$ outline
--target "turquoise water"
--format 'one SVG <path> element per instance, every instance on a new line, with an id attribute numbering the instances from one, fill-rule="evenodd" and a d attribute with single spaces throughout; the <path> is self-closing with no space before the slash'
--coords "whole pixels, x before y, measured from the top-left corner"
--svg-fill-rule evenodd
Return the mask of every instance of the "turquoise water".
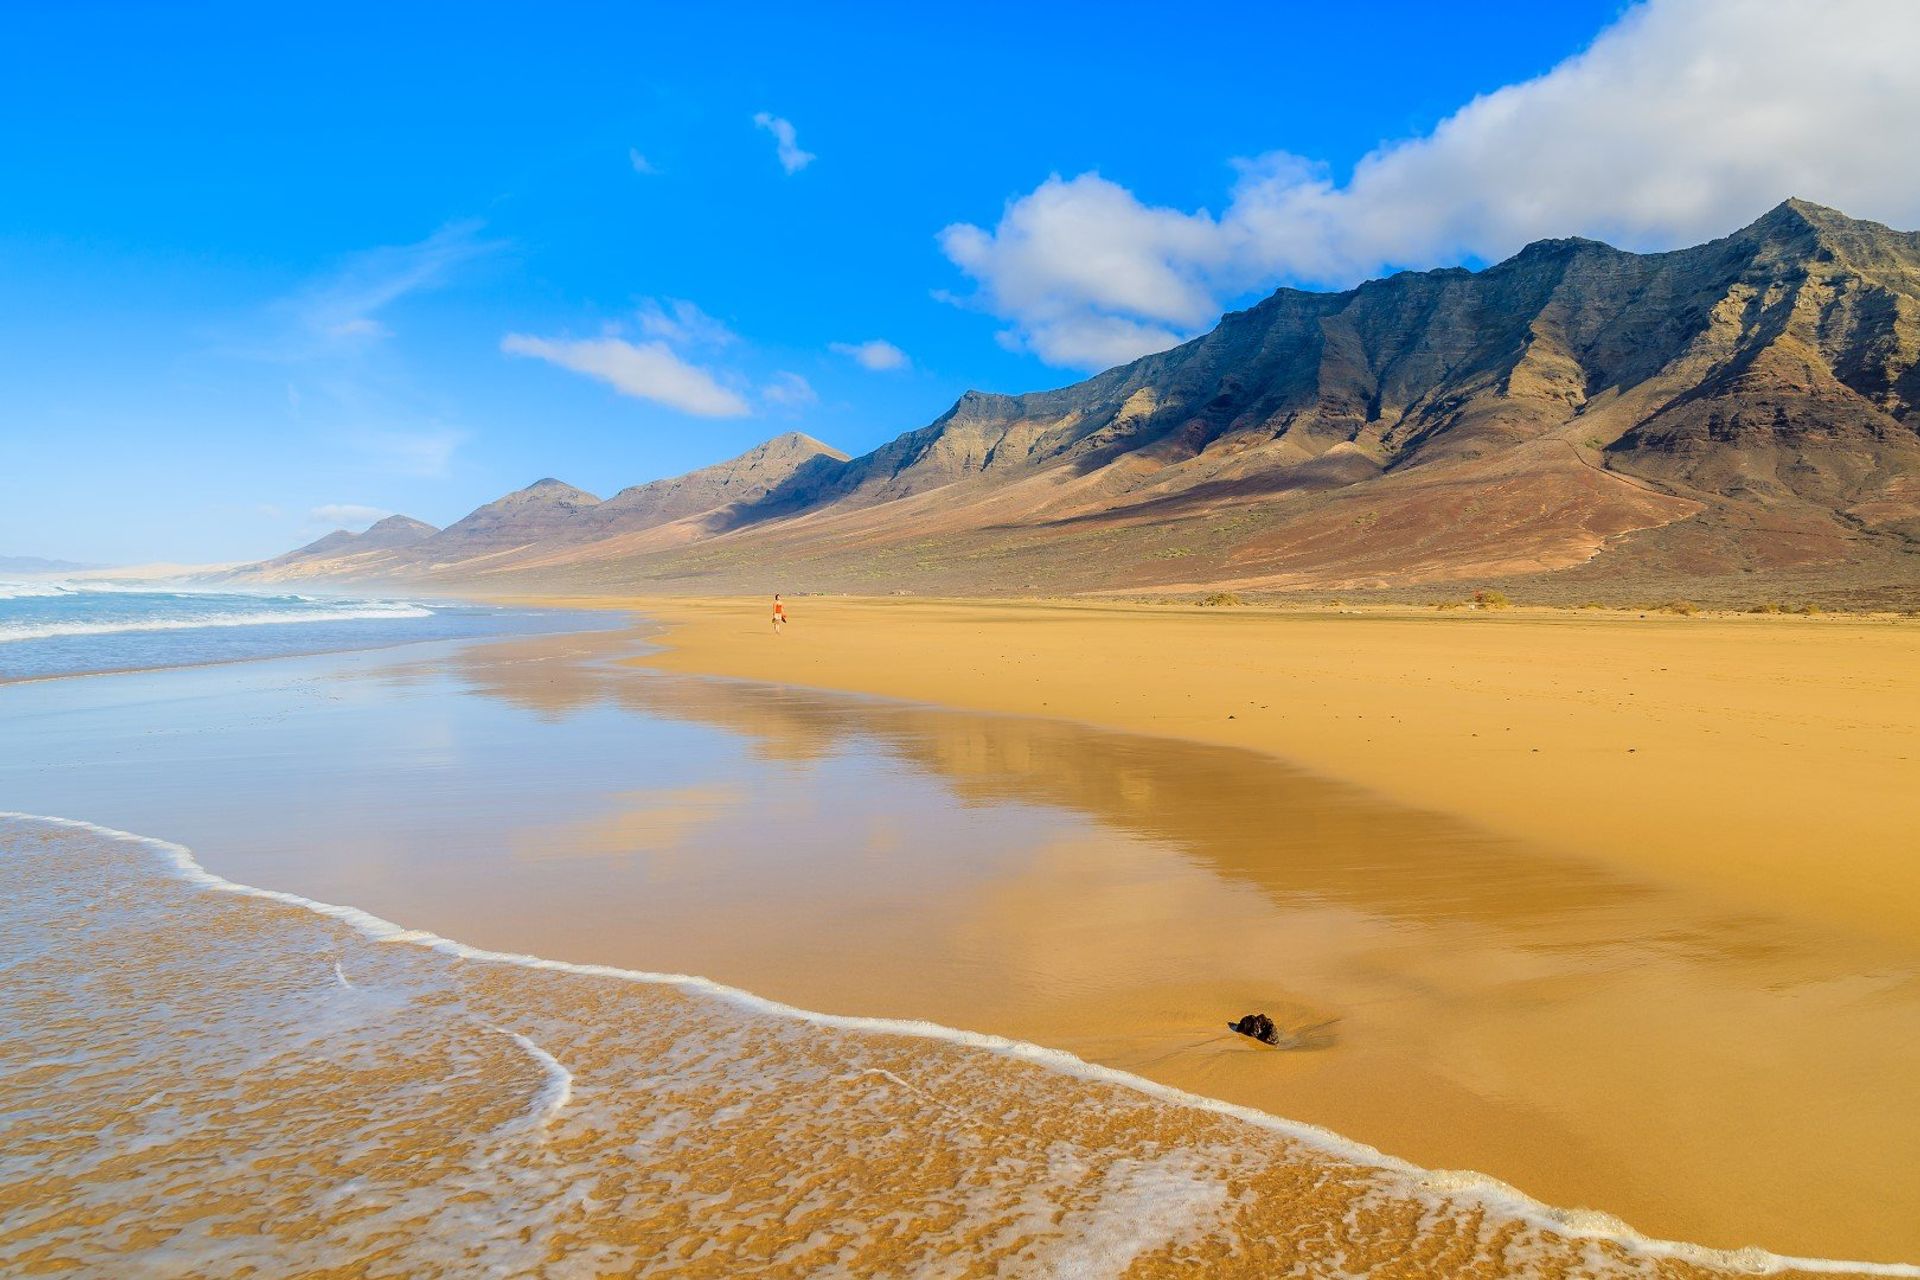
<path id="1" fill-rule="evenodd" d="M 389 646 L 411 642 L 586 629 L 605 623 L 593 617 L 459 602 L 385 597 L 175 589 L 52 581 L 0 582 L 0 680 L 208 663 Z"/>

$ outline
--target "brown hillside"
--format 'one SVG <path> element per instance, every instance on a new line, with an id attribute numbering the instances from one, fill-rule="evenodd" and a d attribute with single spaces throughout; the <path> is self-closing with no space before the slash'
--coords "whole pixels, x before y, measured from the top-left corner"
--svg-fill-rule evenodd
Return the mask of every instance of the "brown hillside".
<path id="1" fill-rule="evenodd" d="M 396 575 L 555 586 L 950 591 L 1408 588 L 1463 579 L 1689 582 L 1792 573 L 1911 587 L 1920 577 L 1920 237 L 1791 200 L 1732 236 L 1690 249 L 1641 256 L 1587 240 L 1540 241 L 1490 269 L 1406 272 L 1337 294 L 1284 289 L 1193 341 L 1061 389 L 1014 396 L 969 392 L 938 420 L 852 461 L 800 436 L 769 443 L 782 465 L 733 463 L 548 512 L 509 536 L 453 537 L 496 503 L 402 556 Z"/>

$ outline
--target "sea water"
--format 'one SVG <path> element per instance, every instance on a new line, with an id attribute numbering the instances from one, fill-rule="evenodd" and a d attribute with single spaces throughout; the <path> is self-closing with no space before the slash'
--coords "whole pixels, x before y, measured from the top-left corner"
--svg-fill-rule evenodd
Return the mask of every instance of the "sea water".
<path id="1" fill-rule="evenodd" d="M 0 680 L 119 670 L 182 666 L 552 629 L 577 622 L 544 612 L 462 602 L 378 596 L 297 594 L 86 581 L 0 581 Z"/>

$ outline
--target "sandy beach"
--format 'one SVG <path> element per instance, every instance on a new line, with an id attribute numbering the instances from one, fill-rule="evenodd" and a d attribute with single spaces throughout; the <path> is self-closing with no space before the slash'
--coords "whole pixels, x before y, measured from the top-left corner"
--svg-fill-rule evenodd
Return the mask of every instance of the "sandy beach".
<path id="1" fill-rule="evenodd" d="M 793 625 L 774 643 L 761 602 L 631 601 L 667 625 L 654 666 L 888 696 L 974 710 L 1069 719 L 1100 727 L 1254 749 L 1418 808 L 1462 816 L 1478 826 L 1666 881 L 1695 885 L 1765 913 L 1813 919 L 1910 943 L 1920 931 L 1920 643 L 1920 620 L 1691 616 L 1600 611 L 1287 610 L 810 598 L 792 601 Z"/>
<path id="2" fill-rule="evenodd" d="M 689 1271 L 779 1255 L 797 1272 L 853 1250 L 867 1262 L 1054 1273 L 1096 1238 L 1104 1270 L 1159 1275 L 1203 1260 L 1220 1275 L 1345 1255 L 1392 1274 L 1697 1274 L 1746 1263 L 1620 1251 L 1539 1227 L 1550 1204 L 1580 1233 L 1638 1232 L 1720 1248 L 1896 1262 L 1920 1256 L 1920 1119 L 1909 1104 L 1920 1047 L 1920 962 L 1887 893 L 1878 930 L 1834 924 L 1870 898 L 1842 876 L 1815 908 L 1699 860 L 1668 872 L 1639 845 L 1613 855 L 1522 827 L 1554 816 L 1552 798 L 1520 786 L 1537 756 L 1500 743 L 1476 758 L 1526 801 L 1494 812 L 1411 800 L 1328 755 L 1350 713 L 1339 694 L 1398 667 L 1407 696 L 1364 704 L 1398 760 L 1425 734 L 1428 784 L 1465 786 L 1482 721 L 1442 732 L 1476 698 L 1555 743 L 1624 731 L 1608 700 L 1551 692 L 1605 657 L 1668 669 L 1677 691 L 1629 756 L 1710 749 L 1709 672 L 1682 659 L 1692 624 L 1714 639 L 1729 705 L 1822 732 L 1899 715 L 1901 624 L 1514 615 L 1470 619 L 800 599 L 777 639 L 756 602 L 643 602 L 633 627 L 9 686 L 2 695 L 22 735 L 0 749 L 7 805 L 181 842 L 212 874 L 375 916 L 510 958 L 495 980 L 292 914 L 208 907 L 121 846 L 22 826 L 10 846 L 73 869 L 17 886 L 64 901 L 81 947 L 53 950 L 40 912 L 20 912 L 19 1026 L 58 1030 L 81 973 L 146 969 L 219 1002 L 179 1024 L 136 987 L 111 993 L 193 1055 L 204 1027 L 254 1047 L 285 1043 L 263 1080 L 213 1075 L 173 1106 L 126 1121 L 127 1139 L 219 1154 L 228 1097 L 303 1099 L 245 1142 L 304 1161 L 316 1142 L 360 1172 L 479 1161 L 502 1179 L 479 1190 L 508 1222 L 559 1222 L 614 1260 L 675 1258 Z M 1141 1109 L 1131 1086 L 1093 1096 L 1051 1068 L 1016 1081 L 968 1056 L 966 1035 L 999 1036 L 1142 1082 L 1331 1132 L 1332 1161 L 1207 1121 Z M 133 1106 L 168 1060 L 121 1060 L 139 1041 L 88 1036 L 64 1050 L 95 1064 L 43 1137 L 76 1162 L 97 1115 Z M 446 1205 L 398 1189 L 380 1218 L 316 1218 L 311 1239 L 340 1257 L 434 1236 Z M 62 1212 L 88 1214 L 97 1195 L 131 1215 L 114 1248 L 143 1248 L 138 1206 L 159 1192 L 128 1165 L 129 1183 L 65 1182 Z M 170 1212 L 214 1224 L 253 1176 L 237 1169 Z M 786 1228 L 743 1235 L 723 1193 L 740 1175 Z M 705 1006 L 707 980 L 827 1017 L 832 1036 L 762 1004 Z M 139 928 L 94 928 L 92 883 L 119 884 Z M 469 1101 L 418 1092 L 443 1055 L 480 1085 Z M 0 1206 L 45 1197 L 34 1165 L 0 1165 Z M 1223 1021 L 1257 1008 L 1283 1028 L 1277 1050 L 1231 1035 Z M 1773 674 L 1796 642 L 1832 670 L 1811 689 Z M 1349 1139 L 1416 1171 L 1353 1183 Z M 844 1217 L 913 1219 L 913 1239 L 839 1232 Z M 861 1114 L 847 1145 L 797 1116 L 843 1106 Z M 1834 811 L 1867 833 L 1897 829 L 1899 813 L 1859 814 L 1859 786 Z M 442 1104 L 449 1142 L 414 1146 L 412 1117 Z M 609 974 L 699 974 L 680 999 Z M 1479 1170 L 1534 1199 L 1482 1203 L 1484 1177 L 1419 1171 Z M 41 1261 L 62 1221 L 54 1215 L 12 1246 Z M 743 1122 L 773 1158 L 742 1166 L 731 1133 Z M 27 1099 L 66 1069 L 34 1046 Z M 620 1210 L 555 1209 L 588 1185 Z M 336 1115 L 321 1098 L 368 1087 L 368 1103 Z M 1700 804 L 1639 817 L 1712 825 Z M 1251 696 L 1216 720 L 1202 707 L 1231 688 Z M 249 956 L 264 939 L 276 959 L 264 986 Z M 939 1135 L 937 1168 L 901 1135 Z M 315 1043 L 340 1060 L 309 1079 Z M 459 1263 L 413 1251 L 424 1274 Z M 791 1177 L 801 1149 L 820 1176 Z"/>

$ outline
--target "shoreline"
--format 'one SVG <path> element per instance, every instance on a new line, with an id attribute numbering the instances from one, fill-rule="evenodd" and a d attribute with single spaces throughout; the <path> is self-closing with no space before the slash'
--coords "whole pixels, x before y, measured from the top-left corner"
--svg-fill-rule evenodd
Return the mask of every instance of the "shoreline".
<path id="1" fill-rule="evenodd" d="M 514 639 L 525 633 L 505 631 L 461 636 L 395 637 L 315 648 L 301 648 L 272 653 L 232 655 L 178 662 L 59 671 L 17 676 L 0 674 L 0 688 L 96 677 L 140 675 L 173 671 L 203 670 L 218 667 L 337 655 L 379 652 L 433 644 L 481 644 Z M 496 608 L 511 606 L 550 614 L 571 611 L 583 614 L 602 613 L 605 609 L 588 604 L 541 603 L 479 596 L 433 597 L 436 603 L 447 605 L 482 606 Z M 535 635 L 581 634 L 603 628 L 530 633 Z M 265 626 L 297 626 L 306 624 L 296 621 L 257 624 Z"/>
<path id="2" fill-rule="evenodd" d="M 1740 1052 L 1685 1049 L 1718 1025 L 1744 1053 L 1761 1048 L 1740 1018 L 1780 1013 L 1702 998 L 1714 991 L 1778 1002 L 1777 981 L 1894 972 L 1906 966 L 1903 953 L 1807 967 L 1738 961 L 1748 942 L 1799 945 L 1762 921 L 1726 922 L 1685 903 L 1663 912 L 1616 877 L 1610 880 L 1538 846 L 1490 857 L 1476 836 L 1458 844 L 1416 814 L 1379 823 L 1381 800 L 1317 783 L 1258 747 L 1163 731 L 1104 736 L 1044 710 L 1036 719 L 1000 708 L 973 715 L 887 694 L 841 698 L 801 692 L 798 679 L 650 677 L 681 633 L 657 602 L 620 602 L 643 613 L 614 627 L 523 637 L 475 637 L 414 663 L 397 656 L 387 680 L 407 685 L 434 670 L 458 675 L 461 699 L 476 693 L 546 719 L 599 704 L 743 736 L 777 758 L 824 759 L 851 743 L 872 742 L 920 776 L 939 779 L 961 801 L 1038 803 L 1085 815 L 1121 834 L 1119 843 L 1034 845 L 1037 857 L 952 880 L 986 890 L 913 912 L 919 939 L 861 914 L 886 893 L 824 911 L 829 930 L 853 926 L 832 949 L 852 960 L 830 960 L 777 926 L 757 946 L 710 945 L 672 922 L 674 902 L 700 907 L 702 893 L 674 888 L 646 946 L 621 941 L 647 915 L 584 913 L 526 925 L 527 898 L 502 916 L 483 893 L 448 909 L 408 892 L 364 894 L 352 875 L 330 881 L 250 863 L 217 864 L 238 882 L 282 886 L 320 901 L 363 904 L 379 914 L 499 951 L 637 971 L 695 972 L 790 1007 L 989 1030 L 1016 1042 L 1038 1043 L 1181 1092 L 1282 1117 L 1399 1153 L 1417 1168 L 1484 1170 L 1553 1204 L 1597 1204 L 1664 1237 L 1728 1251 L 1751 1240 L 1772 1240 L 1799 1256 L 1911 1256 L 1908 1237 L 1836 1230 L 1847 1216 L 1810 1186 L 1801 1211 L 1775 1194 L 1771 1212 L 1829 1224 L 1827 1231 L 1776 1231 L 1777 1217 L 1745 1210 L 1731 1229 L 1699 1206 L 1722 1202 L 1719 1157 L 1736 1135 L 1715 1119 L 1690 1123 L 1671 1164 L 1707 1173 L 1689 1207 L 1655 1204 L 1631 1173 L 1631 1143 L 1582 1147 L 1578 1116 L 1613 1117 L 1608 1130 L 1658 1134 L 1660 1104 L 1640 1105 L 1619 1068 L 1650 1050 L 1689 1053 L 1675 1086 L 1710 1087 L 1721 1067 L 1739 1072 Z M 605 890 L 644 884 L 652 866 L 671 873 L 675 848 L 697 855 L 694 867 L 736 846 L 737 828 L 687 843 L 678 808 L 717 803 L 681 789 L 620 791 L 637 758 L 596 788 L 501 848 L 513 860 L 530 838 L 545 857 L 575 858 L 564 877 Z M 1243 999 L 1253 1008 L 1278 999 L 1303 1025 L 1309 1017 L 1345 1017 L 1353 1051 L 1252 1062 L 1230 1050 L 1157 1066 L 1171 1028 Z M 1768 1098 L 1806 1086 L 1809 1105 L 1831 1107 L 1841 1099 L 1815 1075 L 1821 1064 L 1864 1063 L 1860 1055 L 1813 1048 L 1820 1035 L 1868 1045 L 1892 1022 L 1826 1018 L 1846 1003 L 1843 989 L 1779 1023 L 1819 1034 L 1774 1055 Z M 1678 984 L 1616 979 L 1606 956 L 1541 965 L 1524 958 L 1609 938 L 1644 939 L 1659 976 L 1664 938 L 1715 939 L 1732 948 L 1716 970 L 1681 961 Z M 834 857 L 854 871 L 914 827 L 850 828 L 827 809 L 792 826 L 791 851 L 775 861 L 740 858 L 735 873 L 786 875 L 779 864 L 827 866 L 811 838 L 868 835 Z M 801 622 L 774 642 L 756 602 L 724 606 L 717 622 L 747 653 L 805 659 L 792 642 L 805 621 L 821 621 L 820 599 L 801 599 Z M 1096 607 L 1000 618 L 1004 642 L 1061 626 L 1105 645 L 1126 620 Z M 208 831 L 125 810 L 89 808 L 83 791 L 8 808 L 86 814 L 132 830 L 178 831 L 187 842 L 219 852 Z M 1889 1155 L 1895 1148 L 1858 1127 L 1859 1108 L 1816 1126 L 1833 1150 Z M 952 976 L 983 971 L 968 956 L 1001 956 L 991 971 L 1018 984 L 1045 975 L 1042 986 L 973 1000 Z M 1169 930 L 1157 943 L 1127 942 L 1128 895 L 1151 882 L 1163 894 L 1146 916 Z M 1570 1145 L 1553 1159 L 1507 1158 L 1516 1119 L 1522 1130 Z M 870 985 L 862 965 L 885 960 L 888 948 L 919 975 Z M 1600 1054 L 1593 1069 L 1566 1079 L 1543 1075 L 1569 1049 Z M 992 846 L 948 840 L 937 826 L 926 832 L 960 868 Z M 889 615 L 881 640 L 920 642 L 924 618 L 896 631 L 898 602 L 876 601 Z M 1621 1015 L 1642 1023 L 1655 1020 L 1628 1037 L 1597 1037 L 1582 1029 Z M 1323 914 L 1333 934 L 1310 922 L 1322 908 L 1290 909 L 1289 894 L 1333 890 Z M 1236 630 L 1268 622 L 1253 612 L 1209 611 L 1201 617 Z M 1811 1147 L 1791 1157 L 1803 1182 L 1829 1158 Z M 1098 994 L 1098 1013 L 1079 1014 L 1056 990 Z M 1126 690 L 1126 668 L 1081 662 L 1078 666 Z M 617 851 L 632 871 L 615 880 L 592 869 Z M 948 661 L 947 636 L 926 635 L 921 658 Z M 1787 1151 L 1807 1122 L 1782 1122 L 1769 1130 Z M 1437 881 L 1421 866 L 1422 849 L 1449 855 Z M 1149 972 L 1116 961 L 1127 951 L 1160 957 Z M 1410 1111 L 1397 1101 L 1415 1080 L 1429 1105 Z M 377 849 L 388 836 L 362 822 L 361 838 Z M 752 900 L 731 905 L 741 922 L 755 920 Z M 1501 922 L 1515 912 L 1522 931 L 1502 939 Z M 1550 997 L 1557 1011 L 1527 1012 L 1536 995 Z M 1369 818 L 1351 828 L 1341 818 L 1348 805 Z M 863 675 L 901 666 L 883 655 Z M 1195 611 L 1160 611 L 1161 621 L 1177 623 Z M 1343 851 L 1333 862 L 1319 862 L 1314 847 Z M 1376 625 L 1335 616 L 1312 624 Z M 1743 1074 L 1726 1078 L 1725 1087 L 1753 1088 Z M 1614 908 L 1596 916 L 1580 896 Z M 762 924 L 792 916 L 791 902 Z M 1896 1162 L 1882 1168 L 1903 1182 Z"/>
<path id="3" fill-rule="evenodd" d="M 626 609 L 661 624 L 660 652 L 633 661 L 674 673 L 720 675 L 976 711 L 1069 720 L 1111 730 L 1246 748 L 1421 809 L 1462 817 L 1484 829 L 1719 895 L 1747 908 L 1868 930 L 1906 944 L 1920 931 L 1920 866 L 1898 856 L 1920 793 L 1920 628 L 1893 620 L 1756 616 L 1697 617 L 1516 609 L 1480 613 L 1407 609 L 1345 611 L 798 597 L 785 636 L 769 636 L 759 602 L 609 597 L 566 604 Z"/>
<path id="4" fill-rule="evenodd" d="M 1611 1243 L 1639 1257 L 1672 1261 L 1731 1274 L 1833 1274 L 1887 1277 L 1920 1277 L 1920 1264 L 1787 1256 L 1755 1245 L 1726 1249 L 1646 1236 L 1615 1216 L 1599 1211 L 1551 1206 L 1496 1178 L 1472 1170 L 1426 1169 L 1319 1126 L 1184 1090 L 1119 1069 L 1088 1062 L 1068 1052 L 1025 1041 L 918 1020 L 834 1014 L 802 1008 L 693 974 L 652 972 L 488 950 L 380 918 L 357 907 L 322 902 L 292 893 L 239 883 L 206 870 L 187 846 L 68 817 L 0 811 L 0 819 L 88 832 L 102 838 L 141 847 L 181 879 L 208 892 L 255 898 L 298 908 L 347 925 L 371 940 L 415 946 L 462 960 L 664 986 L 746 1010 L 838 1030 L 939 1041 L 1097 1083 L 1111 1084 L 1186 1109 L 1223 1116 L 1285 1136 L 1333 1159 L 1351 1162 L 1405 1180 L 1401 1192 L 1411 1196 L 1466 1200 L 1567 1240 Z M 568 1104 L 566 1089 L 540 1099 L 554 1112 Z M 519 1042 L 525 1038 L 508 1029 L 494 1028 Z"/>

